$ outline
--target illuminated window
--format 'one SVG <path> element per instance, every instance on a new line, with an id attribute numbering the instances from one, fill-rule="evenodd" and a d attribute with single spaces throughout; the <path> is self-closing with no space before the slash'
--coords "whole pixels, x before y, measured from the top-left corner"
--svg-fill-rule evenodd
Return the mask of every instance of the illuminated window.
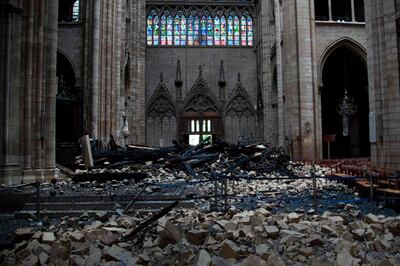
<path id="1" fill-rule="evenodd" d="M 147 19 L 147 45 L 153 45 L 153 38 L 152 40 L 153 32 L 153 16 L 151 15 L 149 15 Z"/>
<path id="2" fill-rule="evenodd" d="M 174 45 L 180 45 L 180 38 L 181 30 L 180 32 L 181 24 L 181 20 L 180 16 L 176 15 L 174 19 Z"/>
<path id="3" fill-rule="evenodd" d="M 204 15 L 201 19 L 201 45 L 207 45 L 207 20 L 205 16 Z"/>
<path id="4" fill-rule="evenodd" d="M 233 18 L 234 17 L 230 16 L 228 18 L 228 46 L 233 46 L 234 42 L 233 41 L 233 33 L 234 29 L 233 22 Z"/>
<path id="5" fill-rule="evenodd" d="M 212 126 L 211 120 L 194 119 L 189 122 L 190 133 L 189 134 L 189 145 L 190 145 L 194 146 L 199 144 L 200 142 L 209 137 L 212 142 Z"/>
<path id="6" fill-rule="evenodd" d="M 213 44 L 213 20 L 211 16 L 208 16 L 207 19 L 207 44 L 208 46 L 212 46 Z"/>
<path id="7" fill-rule="evenodd" d="M 164 14 L 161 18 L 161 45 L 166 45 L 167 43 L 167 20 L 165 15 Z"/>
<path id="8" fill-rule="evenodd" d="M 153 45 L 158 45 L 159 43 L 159 18 L 156 14 L 156 16 L 154 16 L 153 23 Z"/>
<path id="9" fill-rule="evenodd" d="M 248 46 L 252 46 L 253 44 L 253 24 L 251 16 L 248 15 L 247 18 L 247 44 Z"/>
<path id="10" fill-rule="evenodd" d="M 200 33 L 200 21 L 198 16 L 195 16 L 194 19 L 194 32 L 193 37 L 194 45 L 200 45 L 200 37 L 199 39 Z"/>
<path id="11" fill-rule="evenodd" d="M 245 16 L 242 16 L 241 19 L 240 23 L 241 25 L 241 44 L 242 46 L 246 46 L 247 44 L 247 21 Z"/>
<path id="12" fill-rule="evenodd" d="M 221 19 L 221 28 L 220 32 L 221 36 L 221 46 L 225 46 L 226 44 L 226 20 L 224 16 L 222 16 Z"/>
<path id="13" fill-rule="evenodd" d="M 167 45 L 172 45 L 173 43 L 173 18 L 170 14 L 167 18 Z"/>
<path id="14" fill-rule="evenodd" d="M 221 22 L 219 17 L 217 15 L 214 20 L 214 45 L 218 46 L 221 45 Z"/>
<path id="15" fill-rule="evenodd" d="M 234 27 L 233 28 L 233 32 L 234 46 L 239 46 L 240 44 L 240 37 L 239 22 L 239 18 L 240 17 L 236 16 L 235 15 L 233 23 Z"/>
<path id="16" fill-rule="evenodd" d="M 186 36 L 187 32 L 185 31 L 187 31 L 186 24 L 186 16 L 182 15 L 181 18 L 181 37 L 180 35 L 181 39 L 181 43 L 179 44 L 183 45 L 181 46 L 186 45 Z"/>
<path id="17" fill-rule="evenodd" d="M 170 45 L 180 46 L 252 46 L 254 42 L 254 37 L 253 33 L 254 27 L 252 18 L 248 12 L 244 11 L 240 16 L 233 12 L 226 18 L 221 11 L 218 11 L 218 15 L 212 16 L 209 11 L 203 11 L 201 18 L 196 11 L 191 11 L 187 17 L 182 10 L 172 13 L 169 11 L 165 11 L 159 16 L 154 8 L 148 15 L 146 21 L 146 42 L 148 46 L 172 46 Z"/>
<path id="18" fill-rule="evenodd" d="M 80 19 L 80 1 L 78 0 L 76 0 L 74 4 L 73 3 L 72 12 L 72 20 L 75 21 L 79 21 Z"/>
<path id="19" fill-rule="evenodd" d="M 192 15 L 191 14 L 188 18 L 187 27 L 187 43 L 190 47 L 191 46 L 194 44 L 194 20 Z"/>

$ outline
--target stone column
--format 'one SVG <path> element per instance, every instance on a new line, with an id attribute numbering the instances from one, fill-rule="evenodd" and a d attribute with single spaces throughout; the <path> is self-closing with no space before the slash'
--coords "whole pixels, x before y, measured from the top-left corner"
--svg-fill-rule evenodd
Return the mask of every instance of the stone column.
<path id="1" fill-rule="evenodd" d="M 278 108 L 278 145 L 284 146 L 285 142 L 285 138 L 286 134 L 285 135 L 283 104 L 283 99 L 282 76 L 282 49 L 281 45 L 282 39 L 281 18 L 282 14 L 281 13 L 279 0 L 275 0 L 275 20 L 276 42 L 276 59 L 277 65 L 276 63 L 277 83 L 277 94 L 278 100 L 277 98 Z"/>
<path id="2" fill-rule="evenodd" d="M 90 91 L 92 96 L 91 99 L 91 137 L 96 139 L 99 135 L 99 111 L 100 113 L 99 104 L 99 95 L 100 77 L 99 73 L 100 41 L 100 9 L 101 1 L 92 1 L 92 15 L 91 17 L 92 21 L 91 30 L 91 61 L 91 70 Z"/>
<path id="3" fill-rule="evenodd" d="M 49 171 L 50 177 L 54 176 L 56 167 L 55 163 L 55 144 L 56 140 L 55 131 L 56 126 L 55 122 L 56 118 L 56 105 L 57 83 L 56 73 L 57 59 L 57 46 L 58 24 L 58 1 L 49 0 L 47 3 L 47 8 L 46 12 L 47 16 L 46 35 L 47 36 L 46 43 L 46 67 L 46 89 L 44 94 L 45 110 L 45 124 L 43 129 L 45 132 L 45 169 Z"/>

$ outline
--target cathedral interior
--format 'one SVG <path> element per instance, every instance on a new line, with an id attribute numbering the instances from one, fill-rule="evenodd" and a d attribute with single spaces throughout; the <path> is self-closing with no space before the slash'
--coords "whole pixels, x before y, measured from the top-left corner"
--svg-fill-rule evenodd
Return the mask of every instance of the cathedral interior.
<path id="1" fill-rule="evenodd" d="M 270 265 L 399 265 L 400 257 L 392 253 L 400 244 L 400 221 L 388 218 L 398 215 L 400 164 L 400 0 L 104 0 L 0 0 L 0 113 L 0 208 L 5 216 L 0 215 L 0 264 L 101 265 L 105 264 L 140 265 Z M 69 234 L 38 226 L 38 220 L 74 216 L 60 210 L 67 205 L 84 221 Z M 96 234 L 102 245 L 89 245 L 84 253 L 73 252 L 78 233 L 89 239 L 87 226 L 91 219 L 103 222 L 108 234 Z M 282 237 L 290 230 L 296 231 L 292 237 L 320 232 L 310 224 L 311 218 L 332 230 L 317 243 L 282 244 Z M 332 234 L 349 242 L 363 241 L 372 247 L 375 257 L 336 247 L 334 254 L 327 253 Z M 183 215 L 198 223 L 175 222 L 180 217 L 176 205 L 152 205 L 151 199 L 168 199 L 179 192 Z M 322 199 L 332 199 L 333 186 L 350 208 L 330 210 Z M 153 244 L 162 250 L 145 250 L 141 247 L 128 248 L 140 230 L 155 222 L 160 225 L 141 235 L 141 243 L 149 249 Z M 162 210 L 148 221 L 135 206 L 140 198 L 144 207 Z M 308 200 L 297 200 L 293 210 L 287 198 L 294 189 Z M 41 252 L 29 249 L 33 238 L 50 248 Z M 227 233 L 213 236 L 209 220 L 218 223 Z M 8 245 L 7 231 L 15 230 L 13 244 L 25 243 L 17 247 Z M 131 201 L 124 209 L 105 207 L 113 203 L 123 205 Z M 211 197 L 208 212 L 203 211 L 205 197 Z M 27 233 L 27 218 L 37 222 Z M 274 204 L 259 198 L 272 196 L 277 199 Z M 247 195 L 257 197 L 256 203 L 247 203 Z M 191 193 L 198 194 L 199 201 L 186 198 Z M 84 203 L 95 206 L 82 213 Z M 362 226 L 348 226 L 360 220 L 364 221 Z M 307 224 L 305 230 L 290 225 Z M 274 243 L 285 248 L 271 250 Z M 364 199 L 371 204 L 356 203 L 352 203 Z M 177 183 L 186 179 L 184 189 Z M 182 242 L 189 241 L 192 246 L 186 248 Z M 156 241 L 150 240 L 153 234 L 159 234 Z M 277 207 L 282 200 L 287 209 Z M 63 239 L 71 239 L 67 249 Z M 222 211 L 220 217 L 210 211 Z"/>

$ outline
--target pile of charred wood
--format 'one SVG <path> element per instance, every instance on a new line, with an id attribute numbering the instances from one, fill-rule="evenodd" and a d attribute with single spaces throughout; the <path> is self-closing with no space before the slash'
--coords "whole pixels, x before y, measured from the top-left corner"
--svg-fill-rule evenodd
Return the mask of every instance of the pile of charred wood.
<path id="1" fill-rule="evenodd" d="M 100 171 L 92 171 L 83 175 L 75 175 L 74 180 L 81 181 L 93 179 L 103 179 L 102 175 L 108 176 L 108 179 L 118 179 L 119 173 L 113 170 L 127 168 L 158 168 L 163 167 L 171 169 L 181 170 L 193 177 L 199 177 L 200 173 L 213 173 L 223 174 L 236 173 L 236 174 L 252 172 L 260 176 L 270 173 L 278 174 L 286 176 L 294 176 L 288 167 L 290 162 L 290 158 L 283 147 L 274 147 L 259 143 L 242 143 L 234 144 L 219 140 L 212 143 L 208 137 L 195 146 L 189 146 L 175 141 L 172 146 L 166 147 L 152 147 L 132 145 L 128 145 L 124 148 L 115 145 L 111 145 L 111 149 L 93 154 L 93 169 L 103 169 Z M 142 179 L 146 177 L 143 173 L 131 173 L 133 178 Z M 121 178 L 127 178 L 124 172 Z"/>

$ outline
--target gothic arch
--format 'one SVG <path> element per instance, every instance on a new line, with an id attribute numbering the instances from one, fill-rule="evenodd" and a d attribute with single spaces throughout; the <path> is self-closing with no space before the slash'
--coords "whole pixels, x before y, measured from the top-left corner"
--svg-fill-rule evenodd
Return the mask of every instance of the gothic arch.
<path id="1" fill-rule="evenodd" d="M 242 138 L 255 138 L 255 132 L 256 116 L 255 112 L 254 103 L 246 90 L 240 80 L 240 76 L 239 74 L 237 84 L 232 92 L 224 109 L 225 109 L 224 115 L 225 135 L 226 139 L 231 142 L 236 142 Z"/>
<path id="2" fill-rule="evenodd" d="M 203 78 L 201 68 L 200 71 L 199 76 L 193 85 L 185 99 L 183 106 L 182 112 L 211 112 L 222 113 L 221 108 L 217 99 L 217 98 Z"/>
<path id="3" fill-rule="evenodd" d="M 153 95 L 150 99 L 146 108 L 146 144 L 153 146 L 168 146 L 172 144 L 172 140 L 176 139 L 177 127 L 177 110 L 171 95 L 166 87 L 164 82 L 161 80 L 158 86 Z"/>
<path id="4" fill-rule="evenodd" d="M 175 118 L 177 113 L 176 108 L 171 95 L 163 82 L 160 82 L 160 83 L 150 99 L 146 109 L 146 117 L 153 117 L 151 118 L 159 117 L 161 120 L 165 117 L 170 118 L 174 116 Z"/>
<path id="5" fill-rule="evenodd" d="M 357 54 L 364 62 L 366 67 L 367 58 L 367 54 L 366 49 L 360 43 L 355 40 L 351 38 L 346 36 L 339 39 L 330 44 L 323 52 L 319 61 L 318 70 L 318 82 L 319 86 L 323 85 L 322 80 L 322 75 L 325 64 L 330 55 L 338 48 L 343 46 L 348 48 Z"/>
<path id="6" fill-rule="evenodd" d="M 66 53 L 59 49 L 57 49 L 57 63 L 58 67 L 60 67 L 60 63 L 64 65 L 68 68 L 68 72 L 70 72 L 70 75 L 73 80 L 74 85 L 76 85 L 77 81 L 77 73 L 75 65 Z M 58 77 L 60 72 L 60 68 L 58 68 L 57 71 L 57 77 Z"/>

